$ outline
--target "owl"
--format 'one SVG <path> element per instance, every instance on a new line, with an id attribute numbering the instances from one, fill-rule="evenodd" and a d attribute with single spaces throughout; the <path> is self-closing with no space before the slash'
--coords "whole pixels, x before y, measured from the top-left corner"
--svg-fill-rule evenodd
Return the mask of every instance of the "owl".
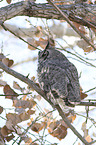
<path id="1" fill-rule="evenodd" d="M 46 47 L 43 51 L 39 51 L 38 56 L 38 71 L 37 69 L 38 75 L 38 80 L 41 88 L 45 93 L 48 99 L 55 105 L 59 105 L 61 108 L 61 109 L 65 110 L 66 106 L 70 106 L 73 107 L 81 101 L 80 96 L 80 88 L 79 84 L 78 73 L 76 67 L 66 58 L 64 54 L 57 50 L 56 49 L 56 48 L 50 45 L 48 41 L 48 43 Z"/>

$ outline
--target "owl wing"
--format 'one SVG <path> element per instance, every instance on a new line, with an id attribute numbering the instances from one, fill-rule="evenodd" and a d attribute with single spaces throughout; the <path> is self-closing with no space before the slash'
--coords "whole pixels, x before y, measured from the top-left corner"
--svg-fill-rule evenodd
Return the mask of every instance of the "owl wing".
<path id="1" fill-rule="evenodd" d="M 69 80 L 69 82 L 67 86 L 68 92 L 68 96 L 67 97 L 69 102 L 72 104 L 80 103 L 81 100 L 80 95 L 80 87 L 79 83 L 78 74 L 76 67 L 71 63 L 69 63 L 68 67 L 66 69 L 66 74 Z"/>
<path id="2" fill-rule="evenodd" d="M 67 90 L 68 94 L 66 98 L 66 102 L 73 104 L 80 103 L 81 100 L 80 95 L 80 88 L 79 84 L 78 73 L 76 68 L 70 61 L 66 59 L 67 60 L 63 61 L 56 62 L 57 67 L 61 68 L 63 70 L 61 70 L 65 75 L 66 73 L 67 81 L 68 79 L 67 84 Z"/>
<path id="3" fill-rule="evenodd" d="M 57 102 L 56 100 L 60 99 L 61 98 L 60 102 L 63 102 L 61 101 L 62 99 L 64 103 L 64 99 L 66 102 L 68 106 L 68 102 L 66 98 L 67 98 L 68 94 L 68 88 L 67 88 L 69 81 L 64 69 L 61 68 L 56 65 L 58 64 L 54 64 L 50 63 L 51 64 L 47 64 L 44 68 L 43 66 L 40 74 L 39 77 L 39 79 L 40 85 L 43 90 L 44 90 L 47 95 L 48 98 L 52 101 L 55 106 Z"/>
<path id="4" fill-rule="evenodd" d="M 39 77 L 39 81 L 41 85 L 41 87 L 45 92 L 49 98 L 54 104 L 55 106 L 56 104 L 56 100 L 61 99 L 66 102 L 65 103 L 66 105 L 75 104 L 76 102 L 80 102 L 79 85 L 78 79 L 76 78 L 78 75 L 75 69 L 75 65 L 73 68 L 73 66 L 62 68 L 56 64 L 55 64 L 49 63 L 51 64 L 48 64 L 44 67 L 43 67 L 41 71 L 41 75 Z M 75 74 L 76 73 L 76 75 L 77 75 L 75 78 Z M 75 72 L 74 74 L 73 70 L 74 72 L 75 70 Z"/>

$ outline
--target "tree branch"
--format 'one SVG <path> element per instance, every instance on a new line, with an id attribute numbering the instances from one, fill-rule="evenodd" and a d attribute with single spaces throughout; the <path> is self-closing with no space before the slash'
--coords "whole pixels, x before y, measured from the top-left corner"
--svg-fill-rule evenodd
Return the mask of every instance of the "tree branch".
<path id="1" fill-rule="evenodd" d="M 80 32 L 72 23 L 66 15 L 66 14 L 59 9 L 58 6 L 57 6 L 50 0 L 48 0 L 49 3 L 54 6 L 54 7 L 63 17 L 72 28 L 78 33 L 81 37 L 82 38 L 92 47 L 93 47 L 94 50 L 96 50 L 95 46 L 91 43 L 91 41 L 86 38 L 83 34 L 83 33 Z"/>
<path id="2" fill-rule="evenodd" d="M 57 105 L 56 108 L 58 110 L 59 114 L 62 118 L 64 121 L 68 126 L 80 140 L 86 145 L 90 145 L 79 133 L 71 124 L 69 120 L 68 120 L 66 116 L 60 107 Z"/>
<path id="3" fill-rule="evenodd" d="M 64 20 L 64 17 L 58 13 L 52 5 L 46 3 L 42 4 L 37 4 L 33 2 L 29 1 L 22 1 L 20 2 L 19 2 L 0 8 L 0 21 L 4 21 L 3 22 L 14 17 L 19 16 L 23 16 L 36 17 L 40 18 L 53 19 Z M 69 5 L 58 5 L 59 9 L 63 11 L 62 12 L 67 14 L 68 18 L 72 21 L 76 22 L 80 24 L 91 28 L 95 28 L 96 30 L 96 4 L 83 4 L 85 5 L 79 4 L 71 4 Z"/>
<path id="4" fill-rule="evenodd" d="M 17 37 L 24 42 L 28 44 L 34 48 L 40 50 L 40 49 L 31 44 L 25 40 L 17 34 L 8 28 L 2 23 L 1 22 L 1 26 L 5 29 L 3 30 L 8 31 L 11 33 L 15 36 Z"/>
<path id="5" fill-rule="evenodd" d="M 96 101 L 94 102 L 79 102 L 81 103 L 77 105 L 81 106 L 96 106 Z"/>
<path id="6" fill-rule="evenodd" d="M 5 65 L 0 61 L 0 68 L 6 72 L 7 73 L 15 77 L 16 78 L 17 78 L 23 82 L 25 82 L 27 84 L 39 94 L 47 101 L 51 104 L 49 105 L 52 105 L 52 107 L 55 107 L 58 111 L 60 115 L 64 121 L 67 125 L 74 133 L 84 144 L 89 145 L 89 143 L 80 135 L 78 131 L 74 128 L 66 117 L 64 113 L 60 107 L 58 105 L 54 106 L 52 102 L 49 100 L 47 98 L 44 92 L 42 91 L 44 90 L 42 90 L 32 81 L 28 78 L 21 74 L 13 70 Z"/>

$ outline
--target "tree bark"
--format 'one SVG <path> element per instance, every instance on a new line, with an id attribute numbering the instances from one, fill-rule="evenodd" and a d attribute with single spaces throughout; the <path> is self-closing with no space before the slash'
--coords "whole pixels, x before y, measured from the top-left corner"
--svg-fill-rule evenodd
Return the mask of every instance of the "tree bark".
<path id="1" fill-rule="evenodd" d="M 64 18 L 56 11 L 54 7 L 49 4 L 46 3 L 42 4 L 37 4 L 33 2 L 27 1 L 23 1 L 19 2 L 0 8 L 0 21 L 3 22 L 16 16 L 23 16 L 36 17 L 40 18 L 53 19 L 64 20 Z M 82 25 L 90 27 L 96 28 L 96 16 L 95 18 L 96 12 L 96 4 L 72 4 L 68 5 L 58 5 L 59 8 L 66 14 L 69 19 Z"/>

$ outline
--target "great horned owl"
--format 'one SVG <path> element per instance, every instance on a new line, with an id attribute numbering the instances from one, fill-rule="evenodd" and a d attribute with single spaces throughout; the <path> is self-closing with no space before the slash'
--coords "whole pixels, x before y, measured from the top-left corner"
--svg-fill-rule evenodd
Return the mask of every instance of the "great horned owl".
<path id="1" fill-rule="evenodd" d="M 80 103 L 81 99 L 80 98 L 80 88 L 79 83 L 77 70 L 75 66 L 66 58 L 64 54 L 63 54 L 54 47 L 50 46 L 49 42 L 46 47 L 43 51 L 39 51 L 38 56 L 38 71 L 37 69 L 38 75 L 38 80 L 42 89 L 43 89 L 46 95 L 54 105 L 58 105 L 57 104 L 62 108 L 63 108 L 67 105 L 68 106 L 73 106 L 76 104 Z"/>

